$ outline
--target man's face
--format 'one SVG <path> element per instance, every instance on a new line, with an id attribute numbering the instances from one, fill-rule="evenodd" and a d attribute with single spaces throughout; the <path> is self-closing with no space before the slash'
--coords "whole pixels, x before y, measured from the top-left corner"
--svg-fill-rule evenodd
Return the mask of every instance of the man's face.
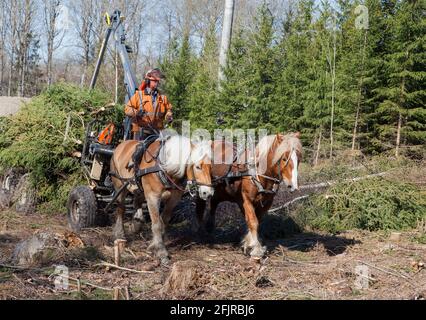
<path id="1" fill-rule="evenodd" d="M 157 89 L 159 82 L 158 80 L 150 80 L 150 89 L 152 90 Z"/>

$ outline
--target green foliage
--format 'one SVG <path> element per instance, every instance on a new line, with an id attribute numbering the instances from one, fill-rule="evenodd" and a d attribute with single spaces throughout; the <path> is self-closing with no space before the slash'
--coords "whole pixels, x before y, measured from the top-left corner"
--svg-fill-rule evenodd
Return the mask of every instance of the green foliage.
<path id="1" fill-rule="evenodd" d="M 274 18 L 267 6 L 264 3 L 259 9 L 255 21 L 255 29 L 251 34 L 245 35 L 241 33 L 237 35 L 229 56 L 228 66 L 225 70 L 225 74 L 227 79 L 223 84 L 223 88 L 219 98 L 220 108 L 225 115 L 225 119 L 230 127 L 243 128 L 267 128 L 271 130 L 275 129 L 271 122 L 271 118 L 275 104 L 273 100 L 275 88 L 275 83 L 274 79 L 276 72 L 274 39 L 274 31 L 273 26 Z"/>
<path id="2" fill-rule="evenodd" d="M 384 64 L 388 79 L 377 90 L 383 100 L 377 110 L 376 115 L 379 121 L 376 125 L 377 134 L 384 139 L 392 139 L 396 134 L 396 124 L 402 115 L 403 135 L 408 143 L 418 145 L 426 143 L 426 114 L 425 110 L 426 90 L 426 61 L 425 57 L 426 23 L 424 16 L 426 5 L 425 1 L 401 1 L 396 4 L 395 13 L 390 20 L 393 33 L 389 44 L 390 50 L 386 55 Z"/>
<path id="3" fill-rule="evenodd" d="M 180 44 L 176 43 L 176 39 L 170 44 L 168 56 L 161 63 L 161 67 L 167 78 L 164 89 L 172 103 L 174 115 L 176 119 L 187 119 L 190 111 L 188 104 L 189 97 L 188 90 L 193 80 L 195 69 L 194 57 L 191 48 L 189 35 L 185 33 Z"/>
<path id="4" fill-rule="evenodd" d="M 371 230 L 397 230 L 415 228 L 418 222 L 426 218 L 426 200 L 423 193 L 416 187 L 410 184 L 387 180 L 380 178 L 374 178 L 355 182 L 346 182 L 330 187 L 325 194 L 321 194 L 314 197 L 307 206 L 304 207 L 305 214 L 309 217 L 310 225 L 315 228 L 325 230 L 331 232 L 335 232 L 357 228 Z"/>
<path id="5" fill-rule="evenodd" d="M 425 33 L 426 21 L 423 16 L 425 1 L 395 0 L 390 1 L 372 0 L 326 1 L 301 0 L 288 7 L 283 18 L 279 13 L 270 11 L 266 1 L 262 3 L 248 28 L 236 24 L 225 70 L 226 78 L 219 91 L 217 84 L 217 36 L 214 23 L 204 37 L 204 45 L 200 55 L 195 54 L 187 35 L 173 39 L 163 66 L 168 76 L 165 89 L 175 107 L 177 120 L 190 120 L 193 126 L 212 130 L 217 127 L 216 117 L 221 114 L 226 123 L 220 128 L 267 128 L 270 132 L 301 131 L 304 145 L 310 149 L 309 154 L 314 155 L 319 146 L 319 158 L 329 157 L 331 136 L 332 72 L 336 64 L 333 132 L 335 156 L 342 151 L 352 147 L 367 154 L 376 154 L 395 149 L 399 115 L 402 116 L 401 145 L 413 147 L 426 144 L 425 81 Z M 359 14 L 355 10 L 361 3 L 368 8 L 369 24 L 368 29 L 358 29 L 355 24 Z M 282 25 L 276 24 L 277 17 L 283 21 Z"/>
<path id="6" fill-rule="evenodd" d="M 51 87 L 27 104 L 15 115 L 0 122 L 0 167 L 4 169 L 11 167 L 20 167 L 30 172 L 34 184 L 42 201 L 55 201 L 54 207 L 59 208 L 63 205 L 71 186 L 81 180 L 79 159 L 72 156 L 73 152 L 81 150 L 84 133 L 84 124 L 92 120 L 91 111 L 97 110 L 111 100 L 107 94 L 95 90 L 91 91 L 64 84 L 60 84 Z M 107 119 L 121 121 L 122 111 L 112 109 Z M 65 129 L 69 120 L 69 131 Z"/>
<path id="7" fill-rule="evenodd" d="M 217 81 L 218 73 L 218 63 L 217 59 L 218 53 L 218 47 L 217 43 L 215 26 L 213 23 L 208 31 L 202 53 L 195 66 L 197 70 L 188 90 L 191 93 L 188 98 L 189 119 L 195 128 L 204 128 L 211 131 L 215 128 L 218 110 L 217 109 L 217 93 L 218 85 Z"/>

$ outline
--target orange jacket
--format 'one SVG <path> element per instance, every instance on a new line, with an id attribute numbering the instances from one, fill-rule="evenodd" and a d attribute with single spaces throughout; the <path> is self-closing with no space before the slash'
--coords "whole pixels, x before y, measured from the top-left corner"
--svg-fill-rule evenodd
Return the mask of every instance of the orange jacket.
<path id="1" fill-rule="evenodd" d="M 140 129 L 137 127 L 144 127 L 149 128 L 150 124 L 154 128 L 160 130 L 164 128 L 163 122 L 167 117 L 172 116 L 172 105 L 168 101 L 167 96 L 161 95 L 158 91 L 155 105 L 154 107 L 152 102 L 153 96 L 143 91 L 137 91 L 127 104 L 125 108 L 125 115 L 132 117 L 134 122 L 133 131 L 137 131 Z M 142 103 L 143 109 L 145 113 L 142 117 L 138 115 L 141 105 L 140 100 L 140 96 L 142 96 Z"/>

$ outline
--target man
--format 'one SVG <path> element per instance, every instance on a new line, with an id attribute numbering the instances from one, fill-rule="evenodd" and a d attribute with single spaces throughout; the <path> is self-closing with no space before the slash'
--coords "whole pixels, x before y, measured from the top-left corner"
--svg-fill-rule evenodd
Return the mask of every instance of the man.
<path id="1" fill-rule="evenodd" d="M 134 96 L 130 99 L 125 108 L 125 114 L 132 118 L 133 122 L 132 126 L 132 130 L 135 140 L 143 140 L 148 136 L 157 133 L 164 128 L 164 120 L 168 123 L 173 121 L 172 107 L 165 95 L 161 95 L 158 89 L 159 83 L 164 77 L 160 70 L 157 68 L 147 72 L 141 86 Z"/>
<path id="2" fill-rule="evenodd" d="M 157 139 L 157 135 L 164 127 L 164 120 L 168 123 L 173 121 L 172 107 L 166 96 L 159 94 L 158 87 L 160 80 L 165 77 L 157 67 L 147 72 L 143 81 L 139 89 L 128 102 L 125 108 L 125 114 L 133 119 L 132 125 L 133 139 L 144 141 L 138 144 L 130 162 L 129 161 L 128 168 L 133 168 L 135 165 L 140 163 L 144 153 L 151 143 Z M 135 174 L 139 174 L 139 166 L 136 165 Z"/>

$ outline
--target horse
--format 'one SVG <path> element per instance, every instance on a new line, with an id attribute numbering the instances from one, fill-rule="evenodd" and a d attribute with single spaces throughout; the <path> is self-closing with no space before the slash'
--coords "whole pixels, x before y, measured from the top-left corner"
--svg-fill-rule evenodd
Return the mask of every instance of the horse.
<path id="1" fill-rule="evenodd" d="M 266 248 L 261 245 L 258 234 L 259 225 L 263 215 L 268 212 L 281 182 L 285 184 L 291 192 L 298 190 L 298 168 L 302 158 L 302 146 L 300 140 L 300 133 L 291 133 L 286 135 L 280 134 L 267 136 L 260 140 L 256 147 L 255 154 L 255 160 L 251 169 L 248 163 L 250 153 L 247 149 L 227 164 L 223 162 L 223 155 L 232 155 L 235 151 L 232 144 L 221 141 L 213 141 L 212 146 L 215 160 L 212 164 L 211 170 L 215 188 L 215 192 L 210 201 L 210 212 L 206 212 L 207 221 L 203 218 L 207 202 L 202 199 L 196 199 L 196 211 L 200 234 L 213 233 L 215 225 L 215 212 L 219 203 L 225 201 L 237 203 L 246 220 L 248 231 L 242 242 L 244 253 L 256 259 L 262 258 L 266 252 Z M 219 157 L 222 162 L 216 161 Z"/>
<path id="2" fill-rule="evenodd" d="M 211 184 L 211 141 L 196 143 L 192 143 L 188 138 L 177 135 L 163 137 L 160 133 L 160 138 L 153 142 L 146 150 L 139 165 L 139 171 L 145 173 L 140 177 L 135 175 L 134 168 L 128 167 L 139 141 L 133 140 L 125 141 L 118 145 L 113 154 L 111 161 L 111 178 L 116 194 L 119 194 L 117 200 L 117 207 L 115 211 L 116 221 L 113 231 L 115 239 L 124 239 L 125 235 L 123 223 L 123 217 L 125 210 L 124 200 L 129 192 L 135 195 L 139 204 L 146 200 L 151 221 L 153 239 L 148 249 L 156 254 L 163 264 L 167 264 L 169 260 L 169 255 L 164 244 L 164 236 L 174 208 L 180 200 L 185 190 L 179 185 L 185 176 L 199 184 L 198 189 L 200 198 L 206 199 L 214 194 L 214 190 Z M 158 211 L 162 200 L 165 205 L 161 216 Z"/>

